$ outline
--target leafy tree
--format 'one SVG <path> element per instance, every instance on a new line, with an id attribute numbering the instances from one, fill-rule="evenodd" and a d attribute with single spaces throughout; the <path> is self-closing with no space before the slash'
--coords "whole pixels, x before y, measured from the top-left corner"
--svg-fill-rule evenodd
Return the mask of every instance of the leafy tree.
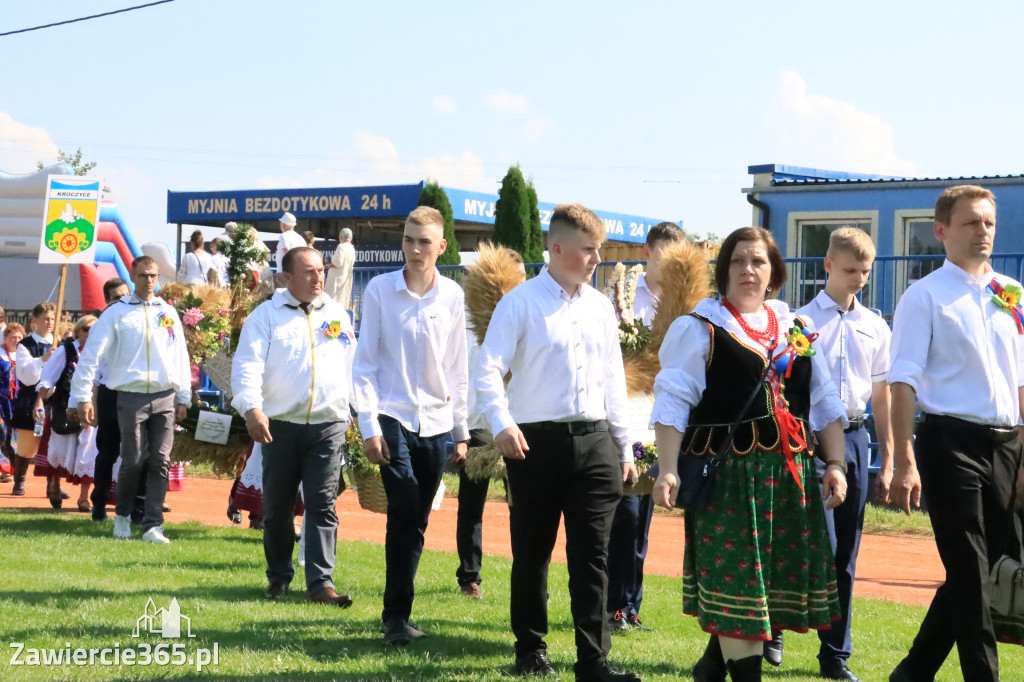
<path id="1" fill-rule="evenodd" d="M 81 148 L 79 147 L 73 155 L 58 150 L 57 162 L 69 165 L 73 170 L 75 176 L 87 176 L 91 170 L 97 166 L 97 162 L 84 162 Z M 39 161 L 37 164 L 37 170 L 41 170 L 45 168 L 44 162 Z M 105 194 L 111 191 L 110 187 L 104 186 L 101 191 Z"/>
<path id="2" fill-rule="evenodd" d="M 543 261 L 543 235 L 541 231 L 539 210 L 537 206 L 537 195 L 532 183 L 526 183 L 520 168 L 517 164 L 511 166 L 503 179 L 495 209 L 495 222 L 493 238 L 495 243 L 504 245 L 520 253 L 526 263 L 534 263 Z"/>
<path id="3" fill-rule="evenodd" d="M 448 197 L 438 182 L 434 181 L 428 181 L 419 195 L 418 206 L 429 206 L 435 208 L 442 214 L 444 221 L 444 238 L 447 243 L 446 251 L 440 255 L 437 261 L 438 265 L 457 265 L 461 263 L 459 243 L 455 234 L 455 228 L 452 208 Z"/>

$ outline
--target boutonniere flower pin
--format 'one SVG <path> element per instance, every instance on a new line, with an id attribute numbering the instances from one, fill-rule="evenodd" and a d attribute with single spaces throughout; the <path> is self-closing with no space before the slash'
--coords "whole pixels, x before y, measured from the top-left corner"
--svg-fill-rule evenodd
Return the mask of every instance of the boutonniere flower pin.
<path id="1" fill-rule="evenodd" d="M 1012 316 L 1016 325 L 1019 335 L 1024 335 L 1024 309 L 1021 304 L 1022 295 L 1023 293 L 1021 287 L 1015 284 L 1002 285 L 997 279 L 993 278 L 986 288 L 993 293 L 992 300 L 996 306 Z"/>
<path id="2" fill-rule="evenodd" d="M 174 320 L 163 312 L 161 312 L 156 318 L 160 327 L 167 329 L 169 337 L 173 340 L 175 338 L 174 325 Z"/>
<path id="3" fill-rule="evenodd" d="M 321 329 L 325 337 L 332 339 L 340 339 L 346 344 L 352 342 L 351 334 L 343 329 L 340 321 L 333 321 L 329 322 L 325 322 L 321 325 Z"/>
<path id="4" fill-rule="evenodd" d="M 791 374 L 793 361 L 797 356 L 804 357 L 812 357 L 817 353 L 812 344 L 819 336 L 815 333 L 811 333 L 807 328 L 794 325 L 788 332 L 786 337 L 788 344 L 781 354 L 775 360 L 776 373 L 789 378 Z"/>

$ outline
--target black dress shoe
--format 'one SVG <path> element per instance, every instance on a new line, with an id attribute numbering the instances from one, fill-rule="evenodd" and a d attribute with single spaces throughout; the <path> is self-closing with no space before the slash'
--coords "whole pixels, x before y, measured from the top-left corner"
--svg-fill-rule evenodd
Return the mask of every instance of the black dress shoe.
<path id="1" fill-rule="evenodd" d="M 385 644 L 404 646 L 414 639 L 427 637 L 427 634 L 418 629 L 415 625 L 410 622 L 398 619 L 394 619 L 385 623 L 385 630 L 383 638 Z"/>
<path id="2" fill-rule="evenodd" d="M 546 653 L 542 651 L 516 655 L 514 670 L 516 675 L 523 676 L 549 676 L 557 674 L 546 657 Z"/>
<path id="3" fill-rule="evenodd" d="M 777 667 L 781 666 L 783 659 L 783 652 L 784 648 L 783 639 L 783 632 L 780 630 L 772 633 L 772 639 L 764 643 L 763 654 L 763 659 L 773 666 Z"/>
<path id="4" fill-rule="evenodd" d="M 836 680 L 845 680 L 849 682 L 861 682 L 859 677 L 849 670 L 844 661 L 839 660 L 821 664 L 820 669 L 820 676 L 825 679 Z"/>
<path id="5" fill-rule="evenodd" d="M 888 678 L 889 682 L 917 682 L 919 681 L 911 677 L 902 669 L 902 663 L 897 666 Z M 933 677 L 931 681 L 935 681 Z"/>
<path id="6" fill-rule="evenodd" d="M 621 672 L 613 670 L 605 663 L 600 667 L 585 673 L 576 672 L 576 682 L 641 682 L 641 678 L 638 674 Z"/>
<path id="7" fill-rule="evenodd" d="M 630 627 L 637 630 L 650 632 L 654 631 L 654 629 L 643 624 L 638 615 L 634 614 L 629 614 L 626 619 Z"/>
<path id="8" fill-rule="evenodd" d="M 162 512 L 164 513 L 168 513 L 172 511 L 171 507 L 165 504 L 163 505 L 162 506 Z"/>
<path id="9" fill-rule="evenodd" d="M 288 585 L 277 583 L 270 583 L 265 591 L 264 598 L 270 600 L 276 600 L 288 592 Z"/>

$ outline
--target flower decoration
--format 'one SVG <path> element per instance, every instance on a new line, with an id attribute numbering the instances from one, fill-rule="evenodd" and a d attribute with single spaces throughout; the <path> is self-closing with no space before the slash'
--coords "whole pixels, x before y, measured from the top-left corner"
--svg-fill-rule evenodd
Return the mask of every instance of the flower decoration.
<path id="1" fill-rule="evenodd" d="M 818 338 L 817 334 L 804 327 L 795 324 L 786 335 L 788 345 L 775 360 L 775 370 L 777 374 L 789 378 L 791 374 L 793 361 L 797 356 L 804 357 L 812 357 L 817 353 L 812 344 Z"/>
<path id="2" fill-rule="evenodd" d="M 634 465 L 639 475 L 646 473 L 657 460 L 657 451 L 654 443 L 644 443 L 637 441 L 632 446 L 634 461 Z"/>
<path id="3" fill-rule="evenodd" d="M 993 293 L 992 300 L 996 306 L 1012 316 L 1016 325 L 1019 335 L 1024 335 L 1024 309 L 1021 304 L 1022 294 L 1022 288 L 1015 284 L 1002 284 L 994 277 L 986 288 Z"/>
<path id="4" fill-rule="evenodd" d="M 156 319 L 159 326 L 166 329 L 169 337 L 173 340 L 176 338 L 174 330 L 174 319 L 162 312 L 160 312 Z"/>
<path id="5" fill-rule="evenodd" d="M 333 321 L 331 322 L 324 322 L 321 327 L 324 335 L 325 336 L 331 339 L 337 338 L 341 335 L 342 329 L 340 321 Z"/>
<path id="6" fill-rule="evenodd" d="M 205 317 L 202 311 L 197 307 L 193 307 L 184 311 L 182 315 L 182 321 L 184 325 L 193 327 L 199 324 Z"/>

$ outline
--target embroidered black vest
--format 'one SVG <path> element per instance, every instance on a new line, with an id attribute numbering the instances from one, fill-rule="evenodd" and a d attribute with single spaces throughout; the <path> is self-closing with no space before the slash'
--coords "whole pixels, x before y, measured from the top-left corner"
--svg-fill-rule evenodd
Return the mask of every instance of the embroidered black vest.
<path id="1" fill-rule="evenodd" d="M 37 396 L 36 385 L 26 385 L 19 380 L 19 390 L 15 409 L 29 415 L 29 419 L 35 407 Z M 44 343 L 36 340 L 34 336 L 30 334 L 22 339 L 18 345 L 25 346 L 32 358 L 38 358 L 43 356 L 49 348 L 49 344 Z"/>
<path id="2" fill-rule="evenodd" d="M 706 367 L 706 387 L 700 402 L 692 409 L 682 443 L 681 455 L 710 456 L 716 454 L 744 403 L 759 381 L 767 361 L 752 345 L 746 345 L 731 333 L 700 316 L 690 313 L 707 325 L 710 337 L 710 352 Z M 772 397 L 768 383 L 762 383 L 760 393 L 755 399 L 743 422 L 738 426 L 730 454 L 741 456 L 750 454 L 755 448 L 767 451 L 781 451 L 779 428 L 772 405 Z M 807 423 L 810 406 L 811 359 L 798 355 L 793 361 L 790 376 L 783 379 L 783 395 L 788 402 L 789 410 L 801 424 L 805 442 L 809 440 Z M 785 330 L 780 329 L 780 347 L 785 343 Z M 803 326 L 803 322 L 797 318 L 797 325 Z M 774 351 L 777 357 L 781 347 Z"/>

